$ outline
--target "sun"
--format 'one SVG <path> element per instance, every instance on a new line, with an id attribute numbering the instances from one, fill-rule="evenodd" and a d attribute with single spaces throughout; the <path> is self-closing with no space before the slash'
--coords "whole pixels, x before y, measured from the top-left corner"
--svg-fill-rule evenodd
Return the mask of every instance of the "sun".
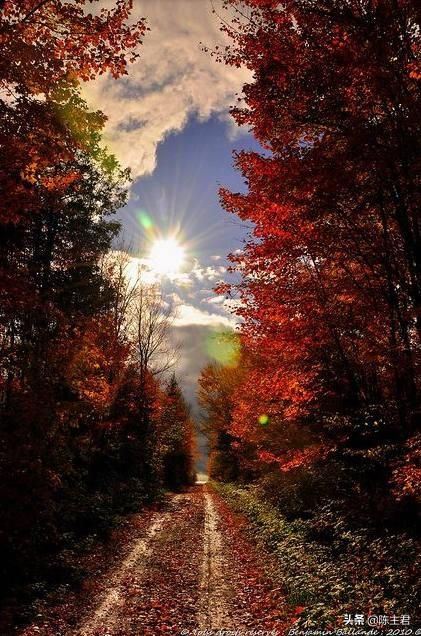
<path id="1" fill-rule="evenodd" d="M 151 270 L 159 274 L 166 275 L 176 274 L 180 269 L 183 264 L 185 255 L 184 250 L 175 238 L 169 238 L 167 239 L 159 239 L 154 242 L 150 251 L 149 260 Z"/>

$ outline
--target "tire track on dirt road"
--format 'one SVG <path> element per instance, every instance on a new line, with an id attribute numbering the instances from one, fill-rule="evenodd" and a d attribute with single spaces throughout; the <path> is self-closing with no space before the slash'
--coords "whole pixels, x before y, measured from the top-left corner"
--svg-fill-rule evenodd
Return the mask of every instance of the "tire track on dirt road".
<path id="1" fill-rule="evenodd" d="M 151 541 L 156 534 L 161 531 L 166 517 L 170 513 L 159 513 L 152 522 L 148 529 L 145 537 L 137 541 L 127 557 L 124 560 L 119 568 L 110 575 L 109 580 L 109 586 L 103 599 L 99 604 L 94 612 L 93 616 L 84 623 L 77 632 L 77 636 L 90 636 L 106 626 L 107 631 L 113 630 L 119 615 L 119 609 L 122 609 L 123 602 L 122 593 L 122 584 L 125 578 L 135 567 L 139 568 L 139 562 L 141 558 L 144 559 L 151 553 Z M 138 577 L 142 573 L 138 570 Z"/>
<path id="2" fill-rule="evenodd" d="M 224 573 L 223 539 L 219 526 L 220 520 L 211 496 L 205 486 L 204 490 L 205 508 L 205 518 L 203 538 L 204 544 L 204 551 L 200 587 L 200 604 L 198 612 L 198 624 L 199 630 L 213 630 L 231 627 L 231 618 L 229 609 L 231 596 L 227 581 L 226 570 Z"/>

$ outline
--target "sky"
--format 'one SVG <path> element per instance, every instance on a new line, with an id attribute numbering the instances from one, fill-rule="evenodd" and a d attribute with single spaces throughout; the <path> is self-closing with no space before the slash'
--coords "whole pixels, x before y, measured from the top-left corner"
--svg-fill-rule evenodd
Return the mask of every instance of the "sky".
<path id="1" fill-rule="evenodd" d="M 233 167 L 233 150 L 257 149 L 256 143 L 246 130 L 238 128 L 229 115 L 229 108 L 236 103 L 244 85 L 250 78 L 247 70 L 228 67 L 217 62 L 203 47 L 226 46 L 226 36 L 219 31 L 219 18 L 213 14 L 211 0 L 134 0 L 134 18 L 146 17 L 150 30 L 145 36 L 140 59 L 129 68 L 129 75 L 117 81 L 105 76 L 86 86 L 85 93 L 90 104 L 103 110 L 108 117 L 104 140 L 124 167 L 130 166 L 133 178 L 128 205 L 120 211 L 125 243 L 129 244 L 133 253 L 143 258 L 151 248 L 151 230 L 145 230 L 145 218 L 152 229 L 154 238 L 174 236 L 185 252 L 183 267 L 176 275 L 161 278 L 164 292 L 176 308 L 172 337 L 181 347 L 176 371 L 187 398 L 196 410 L 195 394 L 200 370 L 210 358 L 212 334 L 235 327 L 235 320 L 222 298 L 213 293 L 214 284 L 226 278 L 227 254 L 241 248 L 247 230 L 240 221 L 220 208 L 217 189 L 222 185 L 236 191 L 245 190 L 241 176 Z M 220 0 L 215 0 L 213 6 L 220 12 Z"/>

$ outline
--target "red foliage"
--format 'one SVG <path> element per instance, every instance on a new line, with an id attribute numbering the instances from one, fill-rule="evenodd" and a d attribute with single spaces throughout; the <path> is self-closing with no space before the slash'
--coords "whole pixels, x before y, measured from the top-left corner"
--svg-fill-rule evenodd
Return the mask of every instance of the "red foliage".
<path id="1" fill-rule="evenodd" d="M 247 66 L 253 73 L 253 80 L 244 86 L 245 104 L 231 110 L 238 125 L 248 125 L 265 152 L 242 152 L 235 159 L 248 187 L 246 194 L 220 190 L 223 207 L 254 226 L 243 250 L 230 256 L 234 269 L 241 274 L 241 283 L 223 291 L 241 296 L 237 314 L 243 318 L 243 344 L 254 362 L 237 400 L 231 430 L 237 437 L 250 440 L 267 451 L 276 433 L 262 432 L 256 420 L 262 412 L 278 425 L 277 434 L 281 449 L 286 439 L 278 427 L 291 422 L 298 427 L 309 426 L 319 437 L 325 435 L 325 420 L 332 416 L 328 437 L 341 440 L 341 418 L 361 416 L 371 408 L 384 415 L 383 437 L 407 436 L 419 407 L 419 323 L 421 295 L 419 225 L 415 193 L 419 99 L 414 61 L 419 49 L 416 34 L 417 15 L 415 2 L 393 3 L 382 1 L 309 3 L 303 0 L 280 3 L 269 0 L 226 0 L 232 18 L 221 26 L 234 43 L 221 57 L 227 64 Z M 318 454 L 309 449 L 299 452 L 303 463 Z"/>
<path id="2" fill-rule="evenodd" d="M 48 0 L 5 0 L 2 7 L 2 20 L 0 39 L 3 54 L 0 64 L 0 76 L 4 86 L 9 85 L 12 95 L 17 87 L 17 93 L 51 95 L 61 83 L 67 84 L 74 77 L 84 80 L 92 79 L 98 75 L 108 71 L 115 77 L 126 74 L 127 63 L 139 57 L 136 49 L 147 28 L 143 19 L 132 25 L 129 20 L 133 2 L 129 0 L 117 0 L 113 8 L 104 8 L 95 14 L 86 11 L 90 3 L 86 0 L 74 0 L 70 3 L 59 0 L 52 2 Z"/>
<path id="3" fill-rule="evenodd" d="M 100 112 L 91 112 L 80 95 L 79 83 L 109 71 L 115 78 L 126 73 L 126 65 L 137 57 L 137 47 L 146 28 L 144 20 L 130 24 L 131 1 L 118 0 L 112 8 L 88 14 L 86 0 L 5 0 L 1 3 L 0 26 L 0 187 L 2 194 L 0 208 L 0 385 L 1 449 L 0 468 L 1 496 L 5 511 L 0 524 L 0 547 L 5 571 L 17 579 L 30 567 L 36 568 L 42 551 L 57 545 L 60 533 L 79 524 L 84 515 L 98 523 L 95 510 L 104 510 L 104 488 L 123 488 L 118 469 L 128 445 L 126 430 L 108 431 L 106 426 L 128 366 L 128 348 L 114 331 L 112 315 L 113 286 L 100 269 L 101 256 L 108 252 L 119 225 L 108 218 L 125 200 L 125 187 L 128 175 L 100 145 L 100 136 L 106 117 Z"/>
<path id="4" fill-rule="evenodd" d="M 406 444 L 405 453 L 402 458 L 397 461 L 392 473 L 392 485 L 393 491 L 397 499 L 401 500 L 405 498 L 411 498 L 421 505 L 421 435 L 418 433 L 411 437 Z"/>

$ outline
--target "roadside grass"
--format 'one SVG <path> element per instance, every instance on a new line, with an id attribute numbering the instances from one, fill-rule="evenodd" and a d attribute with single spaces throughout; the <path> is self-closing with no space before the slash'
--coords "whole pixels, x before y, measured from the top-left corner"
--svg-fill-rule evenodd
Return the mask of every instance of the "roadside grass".
<path id="1" fill-rule="evenodd" d="M 259 548 L 272 557 L 268 561 L 269 575 L 276 585 L 281 587 L 288 603 L 297 608 L 297 626 L 314 627 L 343 626 L 345 614 L 368 614 L 404 616 L 409 614 L 414 620 L 419 607 L 420 582 L 417 573 L 417 551 L 415 542 L 404 534 L 391 534 L 386 537 L 373 537 L 364 528 L 350 531 L 338 519 L 336 533 L 328 546 L 311 538 L 313 519 L 286 520 L 279 510 L 259 497 L 256 487 L 212 482 L 212 486 L 230 506 L 234 511 L 245 516 L 249 523 L 246 532 Z"/>

